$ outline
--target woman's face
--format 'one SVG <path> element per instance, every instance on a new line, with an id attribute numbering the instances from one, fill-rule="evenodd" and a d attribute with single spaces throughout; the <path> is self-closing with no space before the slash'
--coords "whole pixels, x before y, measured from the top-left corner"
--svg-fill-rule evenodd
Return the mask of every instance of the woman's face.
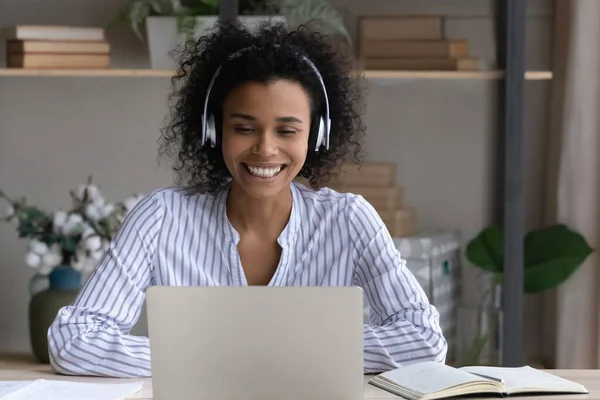
<path id="1" fill-rule="evenodd" d="M 226 99 L 223 107 L 222 142 L 222 150 L 225 163 L 233 178 L 233 184 L 238 185 L 253 198 L 264 198 L 276 195 L 289 187 L 290 182 L 296 177 L 304 164 L 307 154 L 310 123 L 310 101 L 306 91 L 300 84 L 286 80 L 277 80 L 266 84 L 253 82 L 246 83 L 233 90 Z"/>

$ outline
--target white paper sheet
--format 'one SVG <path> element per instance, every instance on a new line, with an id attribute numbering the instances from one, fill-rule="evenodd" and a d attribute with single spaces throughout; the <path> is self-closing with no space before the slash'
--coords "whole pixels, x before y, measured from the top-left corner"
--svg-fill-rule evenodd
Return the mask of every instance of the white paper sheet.
<path id="1" fill-rule="evenodd" d="M 28 381 L 0 381 L 0 399 L 2 399 L 10 393 L 13 393 L 35 382 L 30 380 Z"/>
<path id="2" fill-rule="evenodd" d="M 3 400 L 100 400 L 120 400 L 135 393 L 141 389 L 143 384 L 141 382 L 119 383 L 89 383 L 51 380 L 39 380 L 34 382 L 27 382 L 31 386 L 14 392 L 19 387 L 13 387 L 13 394 L 5 397 L 0 397 Z M 14 382 L 0 382 L 8 391 Z"/>

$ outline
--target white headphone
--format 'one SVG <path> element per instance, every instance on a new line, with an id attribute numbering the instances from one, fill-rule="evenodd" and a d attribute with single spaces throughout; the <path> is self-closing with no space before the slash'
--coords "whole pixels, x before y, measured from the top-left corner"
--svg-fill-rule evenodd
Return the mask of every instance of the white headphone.
<path id="1" fill-rule="evenodd" d="M 325 99 L 325 115 L 319 118 L 319 125 L 315 151 L 319 151 L 320 147 L 324 146 L 327 151 L 329 148 L 329 138 L 331 126 L 329 111 L 328 97 L 324 82 L 321 75 L 315 65 L 304 55 L 300 54 L 299 56 L 312 68 L 319 80 Z M 210 94 L 214 83 L 219 74 L 224 63 L 222 63 L 215 72 L 209 84 L 205 98 L 202 121 L 202 145 L 209 141 L 214 148 L 216 144 L 216 129 L 214 115 L 207 116 L 207 112 Z M 252 46 L 241 49 L 228 57 L 228 61 L 238 57 L 243 53 L 256 47 Z"/>

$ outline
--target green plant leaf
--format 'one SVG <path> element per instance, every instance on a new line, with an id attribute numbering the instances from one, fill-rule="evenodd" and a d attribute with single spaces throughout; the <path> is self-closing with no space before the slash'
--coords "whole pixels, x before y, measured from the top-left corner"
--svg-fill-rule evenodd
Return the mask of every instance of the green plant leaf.
<path id="1" fill-rule="evenodd" d="M 344 22 L 343 18 L 335 6 L 325 0 L 276 0 L 277 8 L 280 12 L 287 20 L 291 28 L 295 28 L 300 25 L 317 21 L 322 23 L 322 27 L 323 33 L 336 34 L 343 36 L 351 44 L 351 37 Z"/>
<path id="2" fill-rule="evenodd" d="M 61 246 L 63 250 L 69 253 L 75 253 L 77 249 L 78 243 L 78 239 L 74 237 L 62 237 L 61 242 Z"/>
<path id="3" fill-rule="evenodd" d="M 553 226 L 532 231 L 526 235 L 524 247 L 525 270 L 524 283 L 526 293 L 536 293 L 557 287 L 572 275 L 593 251 L 582 235 L 571 230 L 563 224 Z"/>
<path id="4" fill-rule="evenodd" d="M 132 3 L 128 14 L 131 27 L 134 32 L 139 39 L 143 41 L 143 35 L 141 31 L 141 27 L 149 15 L 151 10 L 151 6 L 150 2 L 146 0 L 147 1 L 139 1 Z"/>
<path id="5" fill-rule="evenodd" d="M 32 223 L 41 223 L 45 220 L 49 218 L 44 212 L 34 207 L 30 207 L 26 209 L 27 217 Z"/>
<path id="6" fill-rule="evenodd" d="M 188 39 L 192 39 L 194 37 L 197 25 L 197 20 L 196 16 L 192 13 L 188 11 L 183 11 L 177 15 L 177 27 L 179 32 L 185 35 Z"/>
<path id="7" fill-rule="evenodd" d="M 466 255 L 469 261 L 474 265 L 490 272 L 499 273 L 503 272 L 503 248 L 504 244 L 502 231 L 495 227 L 488 227 L 482 231 L 473 239 L 468 244 L 466 250 Z"/>
<path id="8" fill-rule="evenodd" d="M 104 236 L 109 236 L 110 234 L 110 224 L 108 219 L 102 219 L 100 220 L 99 220 L 95 228 L 99 235 Z"/>
<path id="9" fill-rule="evenodd" d="M 37 231 L 36 227 L 31 223 L 28 221 L 21 221 L 19 224 L 17 231 L 18 231 L 18 236 L 21 238 L 28 237 L 32 237 Z"/>
<path id="10" fill-rule="evenodd" d="M 45 233 L 40 236 L 40 240 L 50 246 L 56 243 L 60 243 L 61 241 L 61 236 L 50 231 Z"/>

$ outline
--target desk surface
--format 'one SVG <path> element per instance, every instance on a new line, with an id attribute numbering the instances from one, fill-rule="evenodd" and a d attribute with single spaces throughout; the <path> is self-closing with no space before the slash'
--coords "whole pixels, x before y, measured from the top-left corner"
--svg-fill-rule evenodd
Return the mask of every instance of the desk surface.
<path id="1" fill-rule="evenodd" d="M 46 379 L 65 380 L 83 382 L 122 382 L 123 379 L 63 376 L 53 373 L 49 365 L 34 363 L 29 356 L 0 356 L 0 381 Z M 590 391 L 589 395 L 534 396 L 522 397 L 530 400 L 536 398 L 547 400 L 560 400 L 577 399 L 600 400 L 600 370 L 546 370 L 549 372 L 584 385 Z M 399 399 L 399 397 L 368 384 L 367 381 L 373 376 L 365 374 L 365 400 L 372 400 Z M 133 379 L 128 382 L 139 381 L 143 382 L 143 388 L 131 397 L 131 399 L 152 399 L 152 387 L 150 379 Z M 520 397 L 513 396 L 511 399 Z"/>

